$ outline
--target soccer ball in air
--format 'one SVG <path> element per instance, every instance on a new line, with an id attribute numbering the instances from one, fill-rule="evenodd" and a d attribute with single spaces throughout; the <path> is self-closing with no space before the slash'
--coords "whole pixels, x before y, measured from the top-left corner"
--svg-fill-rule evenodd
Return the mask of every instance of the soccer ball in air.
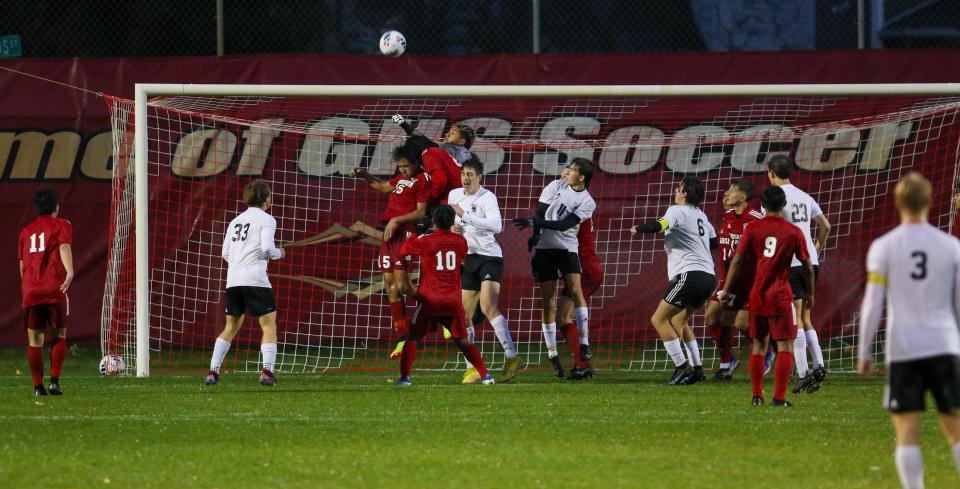
<path id="1" fill-rule="evenodd" d="M 399 57 L 404 53 L 406 46 L 406 41 L 404 35 L 397 31 L 393 30 L 386 32 L 381 36 L 379 46 L 382 54 L 389 57 Z"/>
<path id="2" fill-rule="evenodd" d="M 112 376 L 122 374 L 125 370 L 125 364 L 123 359 L 121 356 L 114 354 L 108 354 L 102 358 L 99 364 L 99 371 L 101 375 Z"/>

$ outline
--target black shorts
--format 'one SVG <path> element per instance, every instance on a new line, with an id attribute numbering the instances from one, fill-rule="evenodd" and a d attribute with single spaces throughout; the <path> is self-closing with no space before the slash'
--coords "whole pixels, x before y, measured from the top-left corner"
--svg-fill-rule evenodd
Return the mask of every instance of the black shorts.
<path id="1" fill-rule="evenodd" d="M 795 267 L 791 267 L 789 275 L 789 281 L 793 294 L 794 300 L 807 299 L 809 294 L 802 276 L 802 266 Z M 816 283 L 819 273 L 819 265 L 813 265 L 814 273 L 814 283 Z"/>
<path id="2" fill-rule="evenodd" d="M 504 268 L 504 261 L 502 257 L 487 256 L 475 254 L 468 254 L 465 258 L 461 270 L 461 274 L 462 290 L 480 291 L 482 281 L 492 281 L 500 283 Z"/>
<path id="3" fill-rule="evenodd" d="M 277 310 L 273 289 L 268 287 L 237 286 L 226 288 L 227 292 L 225 314 L 231 316 L 240 316 L 247 313 L 255 317 L 259 317 L 268 314 Z"/>
<path id="4" fill-rule="evenodd" d="M 960 356 L 950 355 L 944 355 L 922 359 L 900 362 L 891 362 L 888 367 L 884 404 L 887 410 L 894 413 L 902 413 L 926 410 L 925 397 L 927 391 L 931 392 L 940 413 L 948 413 L 960 408 Z"/>
<path id="5" fill-rule="evenodd" d="M 568 251 L 564 249 L 536 249 L 532 261 L 533 274 L 536 281 L 541 282 L 554 281 L 559 279 L 570 273 L 581 273 L 581 267 L 578 253 Z"/>
<path id="6" fill-rule="evenodd" d="M 711 297 L 716 286 L 716 279 L 715 275 L 701 271 L 692 271 L 682 273 L 674 280 L 670 282 L 670 287 L 665 294 L 663 300 L 668 303 L 681 308 L 699 308 Z"/>

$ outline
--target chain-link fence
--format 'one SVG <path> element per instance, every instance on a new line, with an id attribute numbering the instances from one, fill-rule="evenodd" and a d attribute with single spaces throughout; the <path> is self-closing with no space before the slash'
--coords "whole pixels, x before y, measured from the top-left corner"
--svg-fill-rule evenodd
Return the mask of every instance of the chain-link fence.
<path id="1" fill-rule="evenodd" d="M 960 0 L 444 0 L 130 0 L 124 1 L 6 0 L 0 22 L 0 36 L 19 36 L 23 57 L 115 57 L 282 53 L 375 53 L 380 33 L 393 28 L 406 34 L 409 53 L 421 55 L 479 53 L 794 50 L 870 47 L 960 47 Z"/>

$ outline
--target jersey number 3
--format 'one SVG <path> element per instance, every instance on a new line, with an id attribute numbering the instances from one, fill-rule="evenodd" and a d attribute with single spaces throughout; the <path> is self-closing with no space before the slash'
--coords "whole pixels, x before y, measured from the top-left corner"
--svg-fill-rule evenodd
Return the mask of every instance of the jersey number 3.
<path id="1" fill-rule="evenodd" d="M 239 223 L 235 225 L 235 235 L 230 240 L 234 242 L 238 241 L 245 241 L 247 237 L 250 225 L 249 223 L 245 224 Z"/>
<path id="2" fill-rule="evenodd" d="M 916 260 L 915 262 L 916 270 L 910 273 L 911 278 L 915 280 L 922 280 L 926 278 L 927 274 L 927 254 L 922 251 L 915 251 L 911 253 L 911 257 Z"/>

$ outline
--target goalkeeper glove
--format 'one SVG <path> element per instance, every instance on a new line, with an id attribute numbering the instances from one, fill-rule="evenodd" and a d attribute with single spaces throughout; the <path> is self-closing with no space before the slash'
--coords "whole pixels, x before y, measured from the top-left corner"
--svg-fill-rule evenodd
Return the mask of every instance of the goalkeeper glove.
<path id="1" fill-rule="evenodd" d="M 519 229 L 522 230 L 527 228 L 533 226 L 534 222 L 531 218 L 514 218 L 513 221 L 514 225 Z"/>
<path id="2" fill-rule="evenodd" d="M 395 114 L 392 118 L 393 123 L 398 126 L 402 128 L 408 136 L 413 134 L 414 130 L 410 123 L 406 121 L 404 117 L 400 114 Z"/>

